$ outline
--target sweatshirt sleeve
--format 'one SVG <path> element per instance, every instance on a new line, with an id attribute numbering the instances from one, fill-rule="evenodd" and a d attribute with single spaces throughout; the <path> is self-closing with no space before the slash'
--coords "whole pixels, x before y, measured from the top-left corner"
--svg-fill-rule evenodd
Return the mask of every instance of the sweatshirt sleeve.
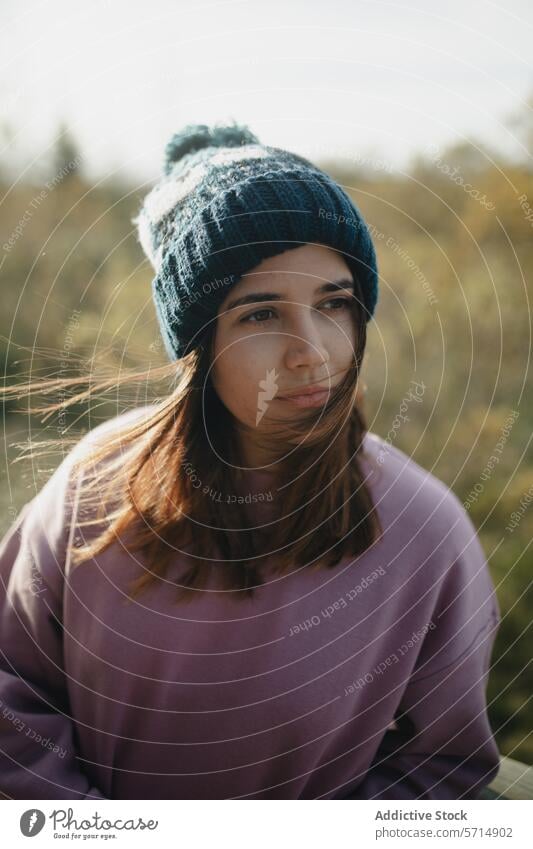
<path id="1" fill-rule="evenodd" d="M 368 799 L 474 799 L 494 779 L 499 769 L 499 753 L 487 716 L 486 692 L 492 648 L 501 618 L 499 606 L 483 551 L 472 522 L 461 505 L 457 536 L 461 550 L 440 582 L 433 614 L 427 625 L 419 654 L 395 715 L 396 727 L 386 730 L 370 768 L 361 783 L 345 798 Z"/>
<path id="2" fill-rule="evenodd" d="M 106 798 L 80 769 L 76 751 L 74 725 L 70 716 L 67 683 L 63 665 L 62 605 L 66 547 L 70 532 L 70 503 L 72 452 L 63 461 L 39 493 L 23 507 L 15 521 L 0 542 L 0 791 L 8 798 L 17 799 Z"/>

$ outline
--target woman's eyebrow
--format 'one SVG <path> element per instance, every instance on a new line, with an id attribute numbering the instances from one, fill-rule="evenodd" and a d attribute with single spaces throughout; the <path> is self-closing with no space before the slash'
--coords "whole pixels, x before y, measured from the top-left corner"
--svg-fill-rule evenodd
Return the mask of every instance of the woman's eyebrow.
<path id="1" fill-rule="evenodd" d="M 277 293 L 261 292 L 259 293 L 250 293 L 233 300 L 227 305 L 226 312 L 244 305 L 267 301 L 278 301 L 287 300 L 286 296 Z M 353 288 L 354 284 L 353 280 L 347 278 L 336 281 L 324 283 L 314 291 L 317 295 L 340 290 L 349 290 L 353 295 Z"/>

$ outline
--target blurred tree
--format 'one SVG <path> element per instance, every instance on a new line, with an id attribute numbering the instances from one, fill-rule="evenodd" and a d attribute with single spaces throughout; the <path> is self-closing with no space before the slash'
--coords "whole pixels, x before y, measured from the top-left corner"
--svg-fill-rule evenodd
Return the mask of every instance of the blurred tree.
<path id="1" fill-rule="evenodd" d="M 59 126 L 55 143 L 52 149 L 51 158 L 51 174 L 50 179 L 54 179 L 55 175 L 61 175 L 62 181 L 67 181 L 80 173 L 82 157 L 81 151 L 75 138 L 65 122 L 61 122 Z"/>

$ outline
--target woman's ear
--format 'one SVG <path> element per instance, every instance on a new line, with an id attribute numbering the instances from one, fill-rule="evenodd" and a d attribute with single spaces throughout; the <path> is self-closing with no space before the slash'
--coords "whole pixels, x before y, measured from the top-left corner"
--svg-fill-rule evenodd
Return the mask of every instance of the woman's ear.
<path id="1" fill-rule="evenodd" d="M 366 383 L 361 379 L 359 379 L 356 389 L 355 398 L 355 402 L 358 403 L 362 402 L 366 394 L 368 387 Z"/>

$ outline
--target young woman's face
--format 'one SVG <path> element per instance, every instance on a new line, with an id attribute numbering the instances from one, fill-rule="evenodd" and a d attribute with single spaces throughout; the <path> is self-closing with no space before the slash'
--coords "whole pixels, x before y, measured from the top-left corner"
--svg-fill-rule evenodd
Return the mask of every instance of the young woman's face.
<path id="1" fill-rule="evenodd" d="M 314 406 L 319 410 L 326 402 L 329 394 L 343 379 L 353 363 L 355 340 L 353 277 L 343 258 L 336 252 L 322 245 L 305 245 L 264 260 L 235 284 L 218 310 L 211 379 L 218 396 L 246 431 L 268 427 L 269 414 L 284 419 L 301 412 L 302 407 Z M 294 393 L 317 384 L 323 393 L 296 398 Z M 292 399 L 284 397 L 289 392 Z"/>

